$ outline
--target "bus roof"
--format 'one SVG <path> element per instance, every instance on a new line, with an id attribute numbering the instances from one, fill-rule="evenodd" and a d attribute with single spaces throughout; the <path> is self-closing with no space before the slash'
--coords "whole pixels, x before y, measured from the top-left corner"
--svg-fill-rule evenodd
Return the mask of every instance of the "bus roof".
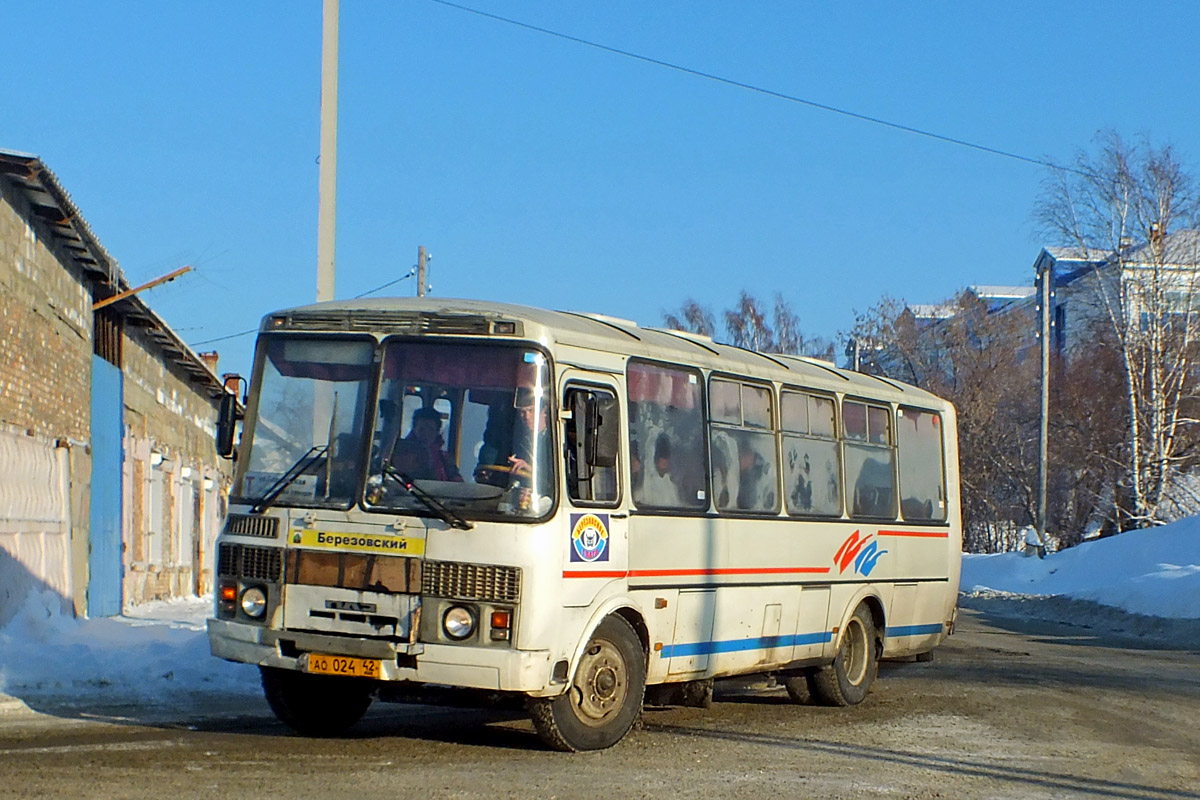
<path id="1" fill-rule="evenodd" d="M 386 334 L 396 332 L 490 335 L 496 321 L 520 322 L 522 337 L 555 348 L 568 348 L 692 365 L 715 371 L 823 390 L 945 408 L 949 403 L 924 390 L 894 380 L 841 369 L 826 361 L 794 355 L 761 353 L 717 342 L 703 335 L 638 325 L 633 321 L 592 313 L 547 310 L 523 305 L 476 300 L 426 297 L 380 298 L 329 301 L 272 312 L 263 319 L 262 330 L 330 331 Z"/>

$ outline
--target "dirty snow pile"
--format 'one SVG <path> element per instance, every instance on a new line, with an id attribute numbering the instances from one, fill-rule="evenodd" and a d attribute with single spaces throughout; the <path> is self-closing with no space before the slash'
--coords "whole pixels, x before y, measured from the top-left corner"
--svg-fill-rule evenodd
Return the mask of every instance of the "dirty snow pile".
<path id="1" fill-rule="evenodd" d="M 1065 623 L 1099 631 L 1122 634 L 1180 647 L 1200 647 L 1200 517 L 1191 517 L 1166 526 L 1127 532 L 1113 537 L 1091 541 L 1040 559 L 1018 553 L 963 556 L 960 606 L 999 615 Z"/>
<path id="2" fill-rule="evenodd" d="M 212 612 L 212 597 L 149 603 L 112 618 L 79 619 L 61 614 L 59 597 L 49 592 L 29 597 L 15 617 L 0 629 L 0 692 L 25 701 L 30 705 L 153 705 L 164 707 L 204 705 L 250 697 L 261 698 L 257 669 L 249 666 L 222 661 L 210 655 L 204 621 Z"/>

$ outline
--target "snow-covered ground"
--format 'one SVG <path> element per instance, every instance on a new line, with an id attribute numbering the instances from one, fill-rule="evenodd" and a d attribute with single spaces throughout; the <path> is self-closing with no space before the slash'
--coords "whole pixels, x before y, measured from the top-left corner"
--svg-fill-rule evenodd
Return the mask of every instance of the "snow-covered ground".
<path id="1" fill-rule="evenodd" d="M 1173 618 L 1200 618 L 1200 517 L 1191 517 L 1163 527 L 1127 532 L 1114 537 L 1092 541 L 1040 559 L 1015 553 L 964 556 L 960 589 L 966 593 L 990 591 L 1024 595 L 1058 595 L 1114 607 L 1133 614 Z"/>
<path id="2" fill-rule="evenodd" d="M 218 702 L 227 708 L 249 700 L 262 704 L 256 668 L 219 660 L 209 654 L 204 621 L 211 611 L 211 598 L 152 603 L 132 610 L 122 617 L 82 620 L 57 614 L 58 598 L 33 596 L 0 632 L 0 692 L 35 707 L 68 704 L 75 707 L 137 705 L 204 707 Z M 962 604 L 995 613 L 1071 622 L 1166 640 L 1200 634 L 1200 516 L 1163 527 L 1091 542 L 1041 559 L 1015 554 L 963 557 Z M 0 696 L 0 710 L 21 705 Z"/>
<path id="3" fill-rule="evenodd" d="M 211 597 L 152 603 L 137 607 L 116 618 L 78 619 L 58 614 L 60 601 L 56 595 L 31 596 L 16 615 L 0 632 L 0 692 L 36 707 L 49 705 L 102 706 L 141 705 L 162 707 L 219 705 L 234 706 L 239 699 L 262 698 L 256 668 L 215 659 L 209 652 L 205 623 L 213 608 Z"/>

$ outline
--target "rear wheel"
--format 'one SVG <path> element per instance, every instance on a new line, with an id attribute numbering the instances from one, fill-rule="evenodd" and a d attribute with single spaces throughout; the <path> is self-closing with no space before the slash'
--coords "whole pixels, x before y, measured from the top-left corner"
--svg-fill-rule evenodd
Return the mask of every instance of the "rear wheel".
<path id="1" fill-rule="evenodd" d="M 877 674 L 878 668 L 878 638 L 871 611 L 864 605 L 859 605 L 843 630 L 837 654 L 833 663 L 815 671 L 808 676 L 808 687 L 815 700 L 823 705 L 840 706 L 857 705 L 864 700 Z"/>
<path id="2" fill-rule="evenodd" d="M 328 737 L 342 734 L 363 716 L 371 703 L 371 684 L 359 680 L 315 675 L 283 669 L 260 667 L 264 693 L 271 708 L 279 719 L 297 732 L 307 736 Z"/>
<path id="3" fill-rule="evenodd" d="M 552 748 L 564 751 L 598 750 L 613 746 L 631 729 L 640 714 L 645 692 L 645 655 L 639 639 L 627 621 L 617 615 L 604 619 L 591 637 L 576 668 L 574 677 L 567 691 L 556 698 L 537 698 L 530 701 L 530 714 L 540 738 Z"/>

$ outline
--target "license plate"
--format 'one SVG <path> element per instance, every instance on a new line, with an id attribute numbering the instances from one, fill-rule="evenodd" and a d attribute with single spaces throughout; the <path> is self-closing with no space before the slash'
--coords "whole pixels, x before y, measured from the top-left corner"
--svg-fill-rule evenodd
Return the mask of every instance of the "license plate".
<path id="1" fill-rule="evenodd" d="M 381 660 L 310 653 L 305 664 L 305 671 L 311 673 L 340 676 L 379 679 L 381 675 Z"/>

